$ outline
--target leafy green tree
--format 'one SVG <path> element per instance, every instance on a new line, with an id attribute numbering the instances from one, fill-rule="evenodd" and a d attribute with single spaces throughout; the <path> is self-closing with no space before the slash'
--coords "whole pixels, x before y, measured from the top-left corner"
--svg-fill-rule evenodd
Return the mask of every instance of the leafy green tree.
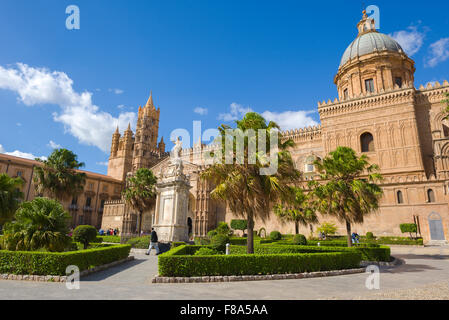
<path id="1" fill-rule="evenodd" d="M 36 198 L 32 201 L 22 203 L 16 213 L 14 221 L 6 224 L 3 240 L 4 247 L 8 250 L 33 251 L 38 250 L 56 251 L 57 252 L 63 251 L 70 246 L 72 242 L 71 238 L 67 235 L 68 231 L 69 215 L 58 201 L 46 198 Z"/>
<path id="2" fill-rule="evenodd" d="M 155 187 L 157 180 L 152 171 L 146 168 L 139 168 L 135 174 L 127 178 L 127 182 L 126 187 L 123 192 L 124 199 L 128 204 L 138 212 L 138 221 L 137 232 L 140 236 L 142 225 L 142 220 L 143 212 L 151 206 L 155 201 L 156 195 L 155 191 Z"/>
<path id="3" fill-rule="evenodd" d="M 78 225 L 73 232 L 73 240 L 77 242 L 79 242 L 83 244 L 84 249 L 88 248 L 89 243 L 95 240 L 97 236 L 97 231 L 95 227 L 88 225 Z"/>
<path id="4" fill-rule="evenodd" d="M 245 217 L 248 223 L 247 253 L 254 254 L 254 235 L 253 231 L 255 218 L 259 218 L 263 221 L 270 215 L 270 203 L 275 203 L 285 194 L 289 184 L 295 182 L 299 175 L 298 171 L 294 167 L 293 162 L 287 148 L 293 145 L 293 140 L 282 142 L 279 134 L 277 140 L 277 149 L 270 150 L 270 141 L 275 139 L 280 126 L 272 122 L 266 123 L 265 119 L 257 113 L 252 112 L 246 114 L 242 120 L 236 121 L 236 129 L 231 137 L 228 130 L 232 128 L 223 124 L 218 128 L 219 132 L 218 140 L 221 144 L 221 156 L 214 155 L 218 160 L 204 171 L 201 177 L 210 181 L 215 187 L 211 193 L 212 198 L 223 200 L 235 215 Z M 267 170 L 270 166 L 269 159 L 273 159 L 278 168 L 275 173 L 264 175 L 261 169 Z M 262 149 L 263 145 L 259 145 L 261 134 L 266 137 L 265 153 Z M 243 150 L 243 156 L 239 157 L 240 146 Z M 252 131 L 254 135 L 247 134 Z M 255 145 L 256 152 L 252 149 Z"/>
<path id="5" fill-rule="evenodd" d="M 329 222 L 323 222 L 317 229 L 317 231 L 323 233 L 325 236 L 332 235 L 336 234 L 337 230 L 337 226 L 333 223 Z"/>
<path id="6" fill-rule="evenodd" d="M 244 232 L 247 228 L 247 221 L 243 219 L 233 219 L 230 224 L 231 228 L 235 230 L 241 230 L 244 235 Z"/>
<path id="7" fill-rule="evenodd" d="M 67 198 L 76 196 L 83 191 L 86 180 L 86 174 L 76 170 L 84 166 L 84 163 L 77 161 L 77 155 L 71 151 L 66 149 L 55 149 L 47 160 L 36 159 L 43 164 L 40 166 L 36 167 L 33 179 L 36 191 L 38 195 L 48 195 L 52 198 L 62 201 Z"/>
<path id="8" fill-rule="evenodd" d="M 20 177 L 16 178 L 12 178 L 5 174 L 0 174 L 0 226 L 6 222 L 12 220 L 14 214 L 19 207 L 20 201 L 23 197 L 23 193 L 18 189 L 23 185 L 23 181 Z"/>
<path id="9" fill-rule="evenodd" d="M 312 225 L 318 222 L 318 218 L 316 214 L 316 207 L 315 202 L 313 198 L 313 193 L 305 193 L 303 189 L 298 187 L 292 187 L 288 190 L 290 195 L 284 203 L 275 205 L 274 210 L 275 213 L 281 220 L 294 222 L 295 226 L 295 234 L 299 234 L 299 225 L 307 226 Z"/>
<path id="10" fill-rule="evenodd" d="M 410 238 L 413 239 L 412 233 L 415 233 L 415 239 L 417 236 L 417 225 L 414 223 L 403 223 L 405 224 L 400 224 L 400 229 L 402 233 L 406 233 L 407 231 L 410 235 Z"/>
<path id="11" fill-rule="evenodd" d="M 348 239 L 348 247 L 352 247 L 351 234 L 351 224 L 356 223 L 363 223 L 365 216 L 377 210 L 383 193 L 381 187 L 375 183 L 382 179 L 377 165 L 369 163 L 366 155 L 362 154 L 359 158 L 353 149 L 346 147 L 338 147 L 335 151 L 331 152 L 324 159 L 315 161 L 315 165 L 323 181 L 322 185 L 318 182 L 315 186 L 314 193 L 318 200 L 318 208 L 321 213 L 330 215 L 345 223 Z"/>

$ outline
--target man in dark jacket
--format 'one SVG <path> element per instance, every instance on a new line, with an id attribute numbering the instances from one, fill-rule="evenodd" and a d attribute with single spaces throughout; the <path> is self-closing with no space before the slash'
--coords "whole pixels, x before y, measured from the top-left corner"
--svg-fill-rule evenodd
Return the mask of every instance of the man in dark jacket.
<path id="1" fill-rule="evenodd" d="M 153 227 L 152 230 L 150 238 L 150 243 L 147 253 L 146 251 L 146 255 L 150 255 L 150 253 L 153 248 L 156 250 L 156 255 L 158 255 L 159 254 L 158 239 L 156 231 L 155 231 Z"/>

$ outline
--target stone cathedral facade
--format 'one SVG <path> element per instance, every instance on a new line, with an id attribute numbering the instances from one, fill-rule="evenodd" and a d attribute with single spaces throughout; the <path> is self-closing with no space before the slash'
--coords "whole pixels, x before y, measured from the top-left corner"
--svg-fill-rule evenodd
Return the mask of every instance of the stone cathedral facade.
<path id="1" fill-rule="evenodd" d="M 448 81 L 415 87 L 414 78 L 415 67 L 414 62 L 394 39 L 377 31 L 374 22 L 365 13 L 357 25 L 358 35 L 343 54 L 334 82 L 337 88 L 338 98 L 318 103 L 321 126 L 300 128 L 283 132 L 283 138 L 294 140 L 295 146 L 290 150 L 298 169 L 302 171 L 307 179 L 314 179 L 316 175 L 313 163 L 317 158 L 321 158 L 338 146 L 347 146 L 367 155 L 372 163 L 378 164 L 384 177 L 382 184 L 384 194 L 379 211 L 367 217 L 364 224 L 352 226 L 360 235 L 370 231 L 377 236 L 400 236 L 399 223 L 417 223 L 425 241 L 445 241 L 449 236 L 449 122 L 443 119 L 443 100 L 449 89 Z M 169 153 L 165 152 L 163 139 L 158 143 L 158 129 L 160 109 L 156 110 L 151 96 L 144 108 L 139 107 L 137 128 L 134 134 L 129 127 L 121 137 L 118 131 L 113 135 L 108 175 L 123 182 L 127 175 L 142 167 L 150 168 L 157 175 L 161 176 L 169 163 Z M 190 182 L 188 217 L 189 232 L 194 236 L 204 236 L 221 221 L 229 221 L 235 218 L 223 203 L 216 202 L 209 196 L 213 186 L 198 178 L 205 165 L 203 155 L 210 147 L 199 142 L 192 148 L 183 150 L 184 170 Z M 131 230 L 136 226 L 137 216 L 121 199 L 105 203 L 102 226 Z M 282 223 L 274 215 L 267 221 L 256 221 L 255 230 L 264 227 L 267 232 L 277 230 L 283 233 L 294 233 L 294 224 Z M 142 225 L 145 231 L 151 230 L 154 208 L 144 214 Z M 319 216 L 321 222 L 335 222 L 339 227 L 339 233 L 345 234 L 344 225 L 328 217 Z M 301 232 L 307 235 L 311 232 L 305 226 Z"/>

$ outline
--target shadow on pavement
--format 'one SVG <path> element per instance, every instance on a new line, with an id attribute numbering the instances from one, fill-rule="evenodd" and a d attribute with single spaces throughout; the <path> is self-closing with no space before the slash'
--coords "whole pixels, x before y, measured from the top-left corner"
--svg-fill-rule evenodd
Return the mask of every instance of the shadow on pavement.
<path id="1" fill-rule="evenodd" d="M 131 261 L 125 262 L 121 264 L 107 269 L 102 271 L 97 272 L 87 276 L 81 278 L 80 280 L 81 282 L 86 281 L 100 281 L 108 278 L 126 270 L 142 263 L 146 261 L 143 259 L 136 259 Z"/>

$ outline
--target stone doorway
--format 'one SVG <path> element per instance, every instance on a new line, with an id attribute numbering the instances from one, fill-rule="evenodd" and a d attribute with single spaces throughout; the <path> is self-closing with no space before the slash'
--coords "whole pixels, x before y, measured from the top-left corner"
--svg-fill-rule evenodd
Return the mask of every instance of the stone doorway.
<path id="1" fill-rule="evenodd" d="M 429 227 L 431 240 L 442 241 L 446 240 L 445 239 L 442 221 L 441 217 L 438 213 L 434 212 L 432 212 L 428 217 Z"/>

